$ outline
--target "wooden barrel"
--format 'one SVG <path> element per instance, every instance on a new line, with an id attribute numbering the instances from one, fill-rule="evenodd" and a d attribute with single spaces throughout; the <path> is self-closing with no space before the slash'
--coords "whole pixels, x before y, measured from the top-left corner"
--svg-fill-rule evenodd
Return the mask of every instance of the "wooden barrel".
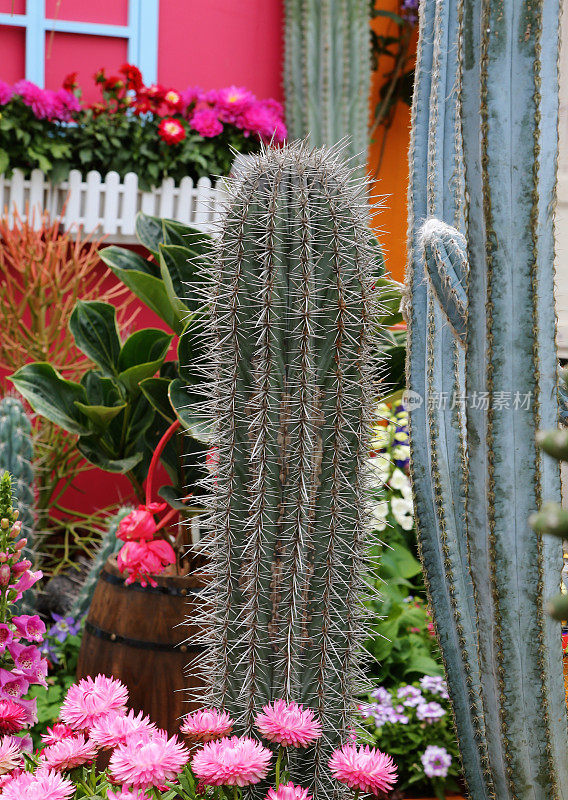
<path id="1" fill-rule="evenodd" d="M 202 648 L 190 641 L 196 636 L 197 628 L 191 625 L 191 618 L 200 610 L 199 582 L 195 577 L 161 576 L 156 577 L 157 587 L 142 587 L 138 582 L 125 587 L 124 578 L 117 566 L 115 555 L 108 559 L 99 578 L 87 618 L 78 661 L 77 677 L 95 676 L 100 673 L 120 679 L 129 689 L 129 707 L 147 714 L 153 722 L 173 735 L 179 731 L 180 717 L 197 706 L 188 699 L 189 690 L 194 689 L 201 684 L 192 667 Z"/>

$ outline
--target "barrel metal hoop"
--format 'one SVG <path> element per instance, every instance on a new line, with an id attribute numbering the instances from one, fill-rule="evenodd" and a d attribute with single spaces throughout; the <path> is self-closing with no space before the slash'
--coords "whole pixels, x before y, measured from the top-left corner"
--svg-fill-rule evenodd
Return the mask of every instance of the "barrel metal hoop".
<path id="1" fill-rule="evenodd" d="M 203 652 L 205 648 L 200 645 L 174 644 L 153 642 L 129 638 L 118 634 L 109 632 L 94 625 L 90 622 L 86 620 L 85 625 L 85 630 L 92 635 L 104 640 L 117 644 L 123 644 L 130 647 L 147 650 L 167 652 L 176 652 L 192 654 Z"/>
<path id="2" fill-rule="evenodd" d="M 179 596 L 185 597 L 191 595 L 197 595 L 204 590 L 198 588 L 184 587 L 168 587 L 159 585 L 155 587 L 149 586 L 143 587 L 138 582 L 134 582 L 126 587 L 128 590 L 139 591 L 146 593 Z M 101 579 L 112 585 L 125 586 L 123 578 L 115 575 L 103 570 L 100 575 Z"/>

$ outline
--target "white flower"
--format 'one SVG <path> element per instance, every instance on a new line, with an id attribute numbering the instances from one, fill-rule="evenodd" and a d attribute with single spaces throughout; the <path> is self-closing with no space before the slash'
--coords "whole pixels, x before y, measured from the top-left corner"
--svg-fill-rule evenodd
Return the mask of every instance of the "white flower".
<path id="1" fill-rule="evenodd" d="M 395 468 L 389 480 L 389 484 L 391 488 L 400 491 L 404 493 L 404 489 L 409 487 L 410 483 L 408 477 L 401 469 Z"/>
<path id="2" fill-rule="evenodd" d="M 389 454 L 381 453 L 368 459 L 367 462 L 371 478 L 377 480 L 380 485 L 383 486 L 389 478 L 392 467 L 392 461 Z"/>
<path id="3" fill-rule="evenodd" d="M 386 527 L 386 522 L 388 514 L 388 501 L 379 501 L 373 506 L 371 516 L 372 526 L 374 530 L 383 531 Z"/>
<path id="4" fill-rule="evenodd" d="M 414 524 L 413 511 L 413 507 L 411 502 L 403 497 L 394 497 L 390 500 L 392 515 L 403 530 L 411 530 Z"/>

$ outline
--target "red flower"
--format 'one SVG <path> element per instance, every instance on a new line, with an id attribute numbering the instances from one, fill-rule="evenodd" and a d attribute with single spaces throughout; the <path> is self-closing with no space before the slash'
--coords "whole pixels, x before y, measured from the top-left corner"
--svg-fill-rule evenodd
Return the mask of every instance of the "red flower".
<path id="1" fill-rule="evenodd" d="M 131 584 L 138 579 L 144 588 L 149 582 L 152 587 L 157 585 L 151 576 L 161 573 L 167 565 L 175 563 L 175 552 L 169 543 L 160 539 L 147 542 L 143 541 L 128 541 L 119 552 L 117 559 L 118 567 L 121 572 L 127 572 L 126 585 Z"/>
<path id="2" fill-rule="evenodd" d="M 121 77 L 114 75 L 104 81 L 103 90 L 110 91 L 124 88 L 124 82 Z"/>
<path id="3" fill-rule="evenodd" d="M 104 68 L 101 68 L 95 72 L 93 76 L 94 80 L 97 84 L 106 82 L 106 77 L 105 73 Z"/>
<path id="4" fill-rule="evenodd" d="M 73 92 L 78 86 L 78 73 L 76 70 L 75 72 L 69 73 L 64 79 L 62 84 L 62 88 L 68 91 Z"/>
<path id="5" fill-rule="evenodd" d="M 158 130 L 158 134 L 163 141 L 170 145 L 174 145 L 180 143 L 186 136 L 186 132 L 184 127 L 181 122 L 173 118 L 169 117 L 163 119 L 160 123 Z"/>
<path id="6" fill-rule="evenodd" d="M 27 716 L 25 711 L 21 705 L 9 699 L 0 700 L 0 734 L 13 734 L 21 731 L 27 720 Z"/>
<path id="7" fill-rule="evenodd" d="M 142 75 L 138 67 L 132 64 L 125 63 L 120 67 L 119 72 L 125 76 L 127 88 L 138 92 L 143 86 L 143 82 Z"/>
<path id="8" fill-rule="evenodd" d="M 134 540 L 151 540 L 156 530 L 157 526 L 153 515 L 162 511 L 166 508 L 166 504 L 152 503 L 148 505 L 141 505 L 135 510 L 131 512 L 122 519 L 119 525 L 117 533 L 117 537 L 123 541 Z"/>

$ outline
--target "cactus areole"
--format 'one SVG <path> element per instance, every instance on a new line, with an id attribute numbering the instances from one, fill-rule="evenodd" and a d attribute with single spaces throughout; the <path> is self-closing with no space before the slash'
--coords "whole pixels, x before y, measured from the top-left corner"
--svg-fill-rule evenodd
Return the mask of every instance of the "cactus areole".
<path id="1" fill-rule="evenodd" d="M 544 614 L 545 599 L 558 590 L 562 560 L 559 539 L 541 536 L 530 528 L 527 518 L 544 502 L 559 499 L 558 466 L 536 447 L 535 432 L 558 423 L 553 282 L 553 215 L 556 176 L 558 101 L 558 0 L 423 0 L 410 155 L 409 220 L 409 383 L 411 391 L 411 467 L 421 553 L 455 713 L 465 776 L 472 800 L 566 800 L 568 796 L 568 750 L 559 625 Z"/>
<path id="2" fill-rule="evenodd" d="M 366 186 L 342 165 L 341 150 L 314 149 L 300 142 L 253 158 L 231 185 L 217 245 L 210 319 L 209 410 L 216 422 L 215 438 L 220 457 L 211 479 L 211 569 L 214 579 L 211 594 L 211 615 L 205 622 L 212 636 L 203 673 L 210 689 L 209 701 L 229 711 L 244 732 L 252 730 L 254 718 L 264 704 L 281 697 L 303 704 L 321 716 L 324 734 L 317 745 L 294 755 L 294 776 L 307 782 L 320 798 L 333 793 L 327 766 L 332 747 L 347 738 L 358 680 L 358 650 L 365 633 L 363 599 L 364 594 L 366 461 L 370 418 L 377 388 L 373 381 L 376 356 L 375 283 L 380 264 L 376 244 L 369 230 Z"/>

